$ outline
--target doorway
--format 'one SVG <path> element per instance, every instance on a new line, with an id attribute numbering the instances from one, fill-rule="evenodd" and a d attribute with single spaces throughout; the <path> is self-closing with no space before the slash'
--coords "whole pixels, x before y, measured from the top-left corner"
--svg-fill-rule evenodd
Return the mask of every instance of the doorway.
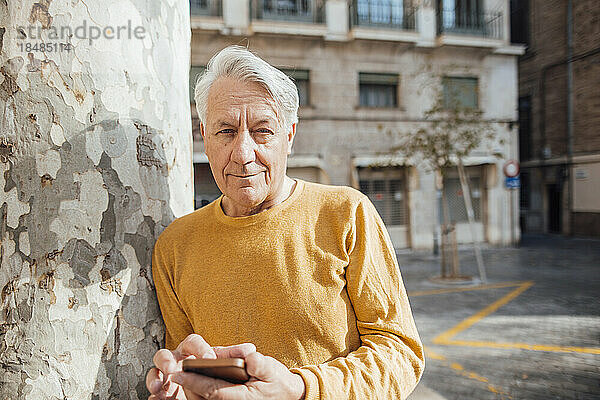
<path id="1" fill-rule="evenodd" d="M 558 184 L 548 184 L 547 187 L 548 209 L 548 231 L 551 233 L 561 233 L 561 192 L 560 188 Z"/>

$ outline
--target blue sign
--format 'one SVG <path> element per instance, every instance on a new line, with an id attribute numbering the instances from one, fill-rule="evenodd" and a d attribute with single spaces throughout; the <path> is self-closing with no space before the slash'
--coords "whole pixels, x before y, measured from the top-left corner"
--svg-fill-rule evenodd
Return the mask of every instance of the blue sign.
<path id="1" fill-rule="evenodd" d="M 515 177 L 506 177 L 505 180 L 505 187 L 508 189 L 516 189 L 520 188 L 520 175 L 519 175 Z"/>

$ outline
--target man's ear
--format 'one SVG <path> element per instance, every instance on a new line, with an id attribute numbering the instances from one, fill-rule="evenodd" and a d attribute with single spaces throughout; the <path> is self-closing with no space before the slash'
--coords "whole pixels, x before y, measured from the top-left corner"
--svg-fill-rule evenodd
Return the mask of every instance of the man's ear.
<path id="1" fill-rule="evenodd" d="M 200 123 L 200 131 L 203 141 L 205 136 L 204 127 L 203 123 Z"/>
<path id="2" fill-rule="evenodd" d="M 295 138 L 297 123 L 293 123 L 290 129 L 290 130 L 287 135 L 288 145 L 287 153 L 288 155 L 291 154 L 292 147 L 294 138 Z"/>

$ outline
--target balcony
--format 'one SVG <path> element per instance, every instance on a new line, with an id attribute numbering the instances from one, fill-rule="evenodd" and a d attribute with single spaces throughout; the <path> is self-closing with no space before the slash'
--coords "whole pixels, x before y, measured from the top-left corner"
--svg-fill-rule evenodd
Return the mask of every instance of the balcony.
<path id="1" fill-rule="evenodd" d="M 486 14 L 482 13 L 468 12 L 464 9 L 457 8 L 455 9 L 446 9 L 438 10 L 437 17 L 438 34 L 453 34 L 474 36 L 492 39 L 503 39 L 503 17 L 502 13 L 494 13 Z"/>
<path id="2" fill-rule="evenodd" d="M 251 0 L 251 13 L 252 19 L 261 20 L 266 20 L 287 22 L 324 23 L 324 0 Z"/>
<path id="3" fill-rule="evenodd" d="M 222 16 L 222 9 L 221 0 L 190 0 L 190 13 L 192 17 L 197 16 Z"/>
<path id="4" fill-rule="evenodd" d="M 417 8 L 405 5 L 403 0 L 354 0 L 352 4 L 351 14 L 352 20 L 352 25 L 356 26 L 373 27 L 377 27 L 415 31 L 416 29 L 416 14 Z"/>

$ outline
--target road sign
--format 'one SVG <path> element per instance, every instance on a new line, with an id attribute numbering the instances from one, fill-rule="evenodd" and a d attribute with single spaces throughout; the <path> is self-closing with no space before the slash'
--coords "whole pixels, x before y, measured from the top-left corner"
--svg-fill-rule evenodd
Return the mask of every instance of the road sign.
<path id="1" fill-rule="evenodd" d="M 506 177 L 505 180 L 505 187 L 508 189 L 516 189 L 520 188 L 520 176 L 518 175 L 514 177 Z"/>
<path id="2" fill-rule="evenodd" d="M 520 171 L 520 166 L 517 160 L 509 160 L 504 164 L 503 171 L 506 177 L 510 177 L 511 178 L 516 177 L 519 175 Z"/>

